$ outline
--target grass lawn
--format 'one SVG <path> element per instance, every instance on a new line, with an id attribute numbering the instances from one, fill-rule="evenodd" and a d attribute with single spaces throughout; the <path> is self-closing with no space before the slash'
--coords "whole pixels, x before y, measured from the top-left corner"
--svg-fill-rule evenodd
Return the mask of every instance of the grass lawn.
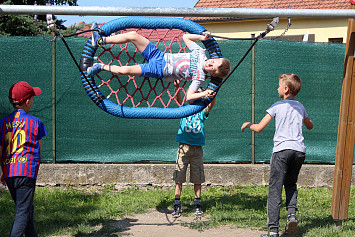
<path id="1" fill-rule="evenodd" d="M 100 189 L 81 189 L 57 187 L 37 187 L 34 200 L 35 210 L 35 225 L 39 235 L 44 236 L 60 235 L 85 236 L 95 233 L 104 236 L 121 236 L 125 234 L 119 229 L 112 229 L 109 223 L 118 218 L 121 218 L 128 214 L 139 213 L 154 209 L 160 210 L 171 209 L 174 201 L 174 189 L 147 187 L 141 188 L 134 185 L 118 192 L 112 184 Z M 201 231 L 227 224 L 238 227 L 267 230 L 266 221 L 266 205 L 268 188 L 260 186 L 250 186 L 246 187 L 235 186 L 231 187 L 203 187 L 202 204 L 205 210 L 204 216 L 209 216 L 208 221 L 195 221 L 182 224 Z M 328 188 L 300 188 L 298 199 L 298 217 L 300 221 L 298 227 L 298 235 L 323 237 L 330 236 L 355 236 L 355 188 L 351 187 L 348 221 L 343 222 L 342 232 L 334 231 L 334 222 L 330 213 L 332 190 Z M 15 207 L 7 190 L 1 190 L 0 195 L 0 236 L 7 236 L 11 228 L 15 213 Z M 183 209 L 189 210 L 193 209 L 193 190 L 191 186 L 186 186 L 183 190 L 181 198 Z M 280 224 L 282 229 L 285 225 L 287 212 L 283 203 L 280 215 L 281 219 Z M 183 211 L 183 215 L 193 215 L 192 211 Z"/>

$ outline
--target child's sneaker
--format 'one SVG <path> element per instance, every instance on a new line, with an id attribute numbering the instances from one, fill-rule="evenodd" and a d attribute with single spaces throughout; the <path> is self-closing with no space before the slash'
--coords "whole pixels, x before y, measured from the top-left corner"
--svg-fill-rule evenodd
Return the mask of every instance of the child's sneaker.
<path id="1" fill-rule="evenodd" d="M 92 67 L 88 67 L 87 70 L 87 75 L 88 77 L 92 77 L 98 73 L 102 70 L 102 65 L 98 63 L 95 63 Z"/>
<path id="2" fill-rule="evenodd" d="M 274 232 L 270 232 L 267 234 L 263 234 L 259 237 L 279 237 L 279 234 Z"/>
<path id="3" fill-rule="evenodd" d="M 298 220 L 295 214 L 290 214 L 292 215 L 288 215 L 287 219 L 287 223 L 285 229 L 285 231 L 286 233 L 295 232 L 297 231 L 297 224 Z"/>
<path id="4" fill-rule="evenodd" d="M 98 42 L 101 38 L 102 36 L 97 32 L 99 31 L 93 31 L 92 34 L 92 46 L 95 47 L 99 46 L 101 47 L 99 43 Z M 96 22 L 95 21 L 92 25 L 92 29 L 91 27 L 92 30 L 97 30 L 98 28 L 98 26 Z"/>
<path id="5" fill-rule="evenodd" d="M 195 205 L 194 207 L 194 211 L 195 215 L 199 215 L 203 214 L 203 211 L 201 205 Z"/>
<path id="6" fill-rule="evenodd" d="M 175 204 L 174 207 L 174 211 L 172 212 L 172 216 L 175 218 L 177 218 L 181 216 L 181 205 Z"/>

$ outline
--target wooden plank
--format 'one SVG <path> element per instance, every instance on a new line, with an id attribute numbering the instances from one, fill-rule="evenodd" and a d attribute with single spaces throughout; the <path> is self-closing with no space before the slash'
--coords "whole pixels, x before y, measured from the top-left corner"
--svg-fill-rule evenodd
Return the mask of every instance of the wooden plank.
<path id="1" fill-rule="evenodd" d="M 352 83 L 353 78 L 355 78 L 355 70 L 354 72 L 355 64 L 354 60 L 355 38 L 355 19 L 348 19 L 348 27 L 345 56 L 342 90 L 339 118 L 338 132 L 335 165 L 333 187 L 333 195 L 331 207 L 331 214 L 337 226 L 341 225 L 341 220 L 347 220 L 350 190 L 355 138 L 354 126 L 355 112 L 355 82 Z M 355 9 L 354 1 L 351 1 L 351 9 Z"/>
<path id="2" fill-rule="evenodd" d="M 336 152 L 335 166 L 333 186 L 333 195 L 331 213 L 334 220 L 339 220 L 340 216 L 340 209 L 342 197 L 342 191 L 344 187 L 342 185 L 344 177 L 344 162 L 346 154 L 345 154 L 347 139 L 347 131 L 348 115 L 349 111 L 351 80 L 352 74 L 352 70 L 347 70 L 346 74 L 343 80 L 341 101 L 339 118 L 338 133 Z M 351 68 L 353 64 L 353 57 L 349 57 L 347 68 Z"/>
<path id="3" fill-rule="evenodd" d="M 354 133 L 355 105 L 355 83 L 351 83 L 355 75 L 354 67 L 355 68 L 354 56 L 355 42 L 355 19 L 348 19 L 348 32 L 344 65 L 344 69 L 341 101 L 340 108 L 336 154 L 333 188 L 333 196 L 331 209 L 331 213 L 335 221 L 343 220 L 347 220 L 352 170 L 353 157 L 355 140 Z"/>
<path id="4" fill-rule="evenodd" d="M 343 176 L 342 189 L 342 199 L 340 203 L 339 219 L 343 220 L 347 220 L 350 192 L 351 180 L 354 149 L 354 145 L 355 141 L 354 136 L 354 121 L 355 117 L 354 113 L 355 99 L 355 83 L 353 79 L 355 76 L 355 63 L 353 58 L 352 61 L 353 62 L 352 69 L 352 81 L 351 85 L 350 94 L 349 106 L 347 126 L 346 137 L 345 155 L 344 160 Z"/>

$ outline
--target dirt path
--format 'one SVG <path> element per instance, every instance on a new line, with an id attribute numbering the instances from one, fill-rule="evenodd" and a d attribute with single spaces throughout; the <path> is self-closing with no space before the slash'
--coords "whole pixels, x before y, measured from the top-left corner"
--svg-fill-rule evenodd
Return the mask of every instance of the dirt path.
<path id="1" fill-rule="evenodd" d="M 129 236 L 142 237 L 163 237 L 167 236 L 172 237 L 201 237 L 199 236 L 208 237 L 223 237 L 258 237 L 265 232 L 260 231 L 256 230 L 252 230 L 237 228 L 232 228 L 228 226 L 224 226 L 219 228 L 210 229 L 200 232 L 197 230 L 182 226 L 181 223 L 186 222 L 191 222 L 196 221 L 194 216 L 188 217 L 181 216 L 179 219 L 172 218 L 171 214 L 167 214 L 162 212 L 155 211 L 147 214 L 140 214 L 129 217 L 122 219 L 118 219 L 113 225 L 122 229 L 122 233 Z M 201 217 L 200 221 L 206 220 L 206 217 Z"/>
<path id="2" fill-rule="evenodd" d="M 208 217 L 202 216 L 203 217 L 187 216 L 189 217 L 182 216 L 176 219 L 172 217 L 170 212 L 153 211 L 149 213 L 130 216 L 113 221 L 107 226 L 95 226 L 96 232 L 87 235 L 93 237 L 114 236 L 110 234 L 121 236 L 148 237 L 224 237 L 260 237 L 261 234 L 268 233 L 265 231 L 254 230 L 239 228 L 234 228 L 230 226 L 224 226 L 217 228 L 208 229 L 200 232 L 201 231 L 180 225 L 183 223 L 198 223 L 198 221 L 203 221 L 208 220 Z M 58 236 L 50 236 L 53 237 L 74 237 L 71 235 L 60 235 Z M 114 231 L 111 234 L 110 230 Z"/>

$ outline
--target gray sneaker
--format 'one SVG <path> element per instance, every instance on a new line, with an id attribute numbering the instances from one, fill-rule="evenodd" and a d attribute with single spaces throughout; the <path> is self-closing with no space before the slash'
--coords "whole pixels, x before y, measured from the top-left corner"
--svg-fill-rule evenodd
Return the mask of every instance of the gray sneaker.
<path id="1" fill-rule="evenodd" d="M 92 77 L 97 74 L 102 70 L 102 66 L 104 66 L 98 63 L 96 63 L 92 66 L 87 68 L 87 75 L 88 77 Z"/>
<path id="2" fill-rule="evenodd" d="M 182 213 L 181 209 L 181 205 L 179 205 L 175 204 L 174 207 L 174 211 L 172 212 L 172 216 L 175 218 L 177 218 L 181 216 L 181 211 Z"/>
<path id="3" fill-rule="evenodd" d="M 298 220 L 295 214 L 290 214 L 292 215 L 288 215 L 287 219 L 287 223 L 285 228 L 285 232 L 287 233 L 296 232 L 297 230 L 297 226 Z"/>
<path id="4" fill-rule="evenodd" d="M 195 215 L 199 215 L 203 214 L 203 211 L 201 205 L 195 205 L 194 207 L 194 211 Z"/>
<path id="5" fill-rule="evenodd" d="M 99 47 L 97 46 L 101 47 L 102 46 L 98 43 L 99 41 L 102 37 L 97 31 L 93 31 L 92 34 L 92 46 L 95 47 Z M 99 28 L 96 22 L 95 21 L 92 25 L 92 28 L 90 29 L 94 30 L 98 30 Z"/>

